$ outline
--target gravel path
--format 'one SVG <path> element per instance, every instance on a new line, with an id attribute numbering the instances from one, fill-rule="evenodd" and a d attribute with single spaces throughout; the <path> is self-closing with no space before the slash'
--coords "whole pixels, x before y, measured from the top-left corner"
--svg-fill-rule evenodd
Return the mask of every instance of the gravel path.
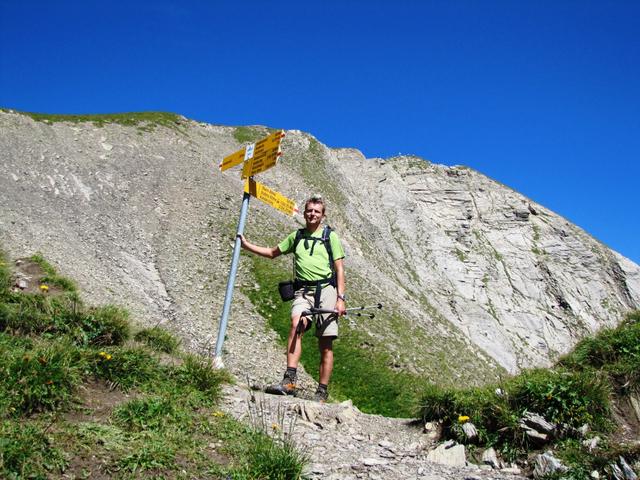
<path id="1" fill-rule="evenodd" d="M 407 419 L 390 418 L 362 413 L 349 402 L 320 404 L 309 400 L 268 395 L 241 385 L 226 387 L 222 408 L 225 412 L 235 418 L 263 428 L 272 435 L 279 437 L 291 435 L 297 448 L 311 456 L 306 475 L 312 479 L 411 479 L 445 480 L 520 479 L 527 477 L 493 470 L 487 466 L 453 467 L 427 461 L 428 452 L 437 446 L 420 426 Z"/>

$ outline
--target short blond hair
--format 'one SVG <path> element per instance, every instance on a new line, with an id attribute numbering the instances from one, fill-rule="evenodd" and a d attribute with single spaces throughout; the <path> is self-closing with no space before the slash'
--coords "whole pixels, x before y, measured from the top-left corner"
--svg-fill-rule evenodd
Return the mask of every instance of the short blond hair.
<path id="1" fill-rule="evenodd" d="M 316 204 L 321 204 L 322 206 L 322 211 L 323 215 L 326 214 L 326 205 L 323 198 L 320 194 L 314 194 L 308 198 L 305 203 L 304 210 L 306 211 L 309 204 L 313 203 Z"/>

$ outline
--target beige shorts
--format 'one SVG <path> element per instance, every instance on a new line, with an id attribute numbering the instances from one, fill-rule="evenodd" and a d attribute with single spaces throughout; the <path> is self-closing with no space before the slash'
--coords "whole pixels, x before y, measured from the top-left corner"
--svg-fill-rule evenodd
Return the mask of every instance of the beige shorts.
<path id="1" fill-rule="evenodd" d="M 320 337 L 332 337 L 337 338 L 338 334 L 338 318 L 337 314 L 316 314 L 314 320 L 316 325 L 315 332 L 315 336 Z M 296 291 L 291 310 L 291 316 L 294 317 L 299 315 L 304 311 L 314 307 L 314 303 L 315 287 L 307 287 L 307 293 L 303 287 Z M 337 301 L 337 289 L 330 285 L 326 285 L 322 290 L 319 308 L 328 309 L 334 309 Z"/>

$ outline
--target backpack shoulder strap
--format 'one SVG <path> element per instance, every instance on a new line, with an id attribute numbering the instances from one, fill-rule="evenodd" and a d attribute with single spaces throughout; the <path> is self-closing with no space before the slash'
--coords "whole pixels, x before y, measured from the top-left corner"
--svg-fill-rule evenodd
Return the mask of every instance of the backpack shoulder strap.
<path id="1" fill-rule="evenodd" d="M 325 226 L 323 230 L 322 236 L 322 240 L 328 254 L 330 267 L 333 275 L 335 275 L 335 268 L 334 263 L 333 254 L 330 241 L 330 237 L 332 230 L 330 226 Z"/>
<path id="2" fill-rule="evenodd" d="M 296 235 L 294 240 L 293 249 L 293 253 L 295 254 L 297 247 L 300 241 L 303 237 L 305 230 L 306 229 L 302 228 L 297 230 Z"/>
<path id="3" fill-rule="evenodd" d="M 296 279 L 295 259 L 295 255 L 297 247 L 303 235 L 305 229 L 303 228 L 302 228 L 297 230 L 296 235 L 294 241 L 292 252 L 293 253 L 292 258 L 292 271 L 293 269 L 292 279 Z"/>

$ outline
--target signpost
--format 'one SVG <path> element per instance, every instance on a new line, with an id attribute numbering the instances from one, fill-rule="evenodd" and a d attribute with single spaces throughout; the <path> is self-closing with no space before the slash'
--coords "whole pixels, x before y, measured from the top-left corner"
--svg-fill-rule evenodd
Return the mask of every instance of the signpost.
<path id="1" fill-rule="evenodd" d="M 281 130 L 273 133 L 256 143 L 248 146 L 224 158 L 219 167 L 221 173 L 242 163 L 243 166 L 241 176 L 245 181 L 243 198 L 227 284 L 223 309 L 221 314 L 215 353 L 213 364 L 217 368 L 223 368 L 222 349 L 224 340 L 239 261 L 241 245 L 239 236 L 243 234 L 248 212 L 249 200 L 252 196 L 277 209 L 288 215 L 292 215 L 298 211 L 294 202 L 275 191 L 258 182 L 254 181 L 253 176 L 275 166 L 278 158 L 281 154 L 280 143 L 285 133 Z"/>

